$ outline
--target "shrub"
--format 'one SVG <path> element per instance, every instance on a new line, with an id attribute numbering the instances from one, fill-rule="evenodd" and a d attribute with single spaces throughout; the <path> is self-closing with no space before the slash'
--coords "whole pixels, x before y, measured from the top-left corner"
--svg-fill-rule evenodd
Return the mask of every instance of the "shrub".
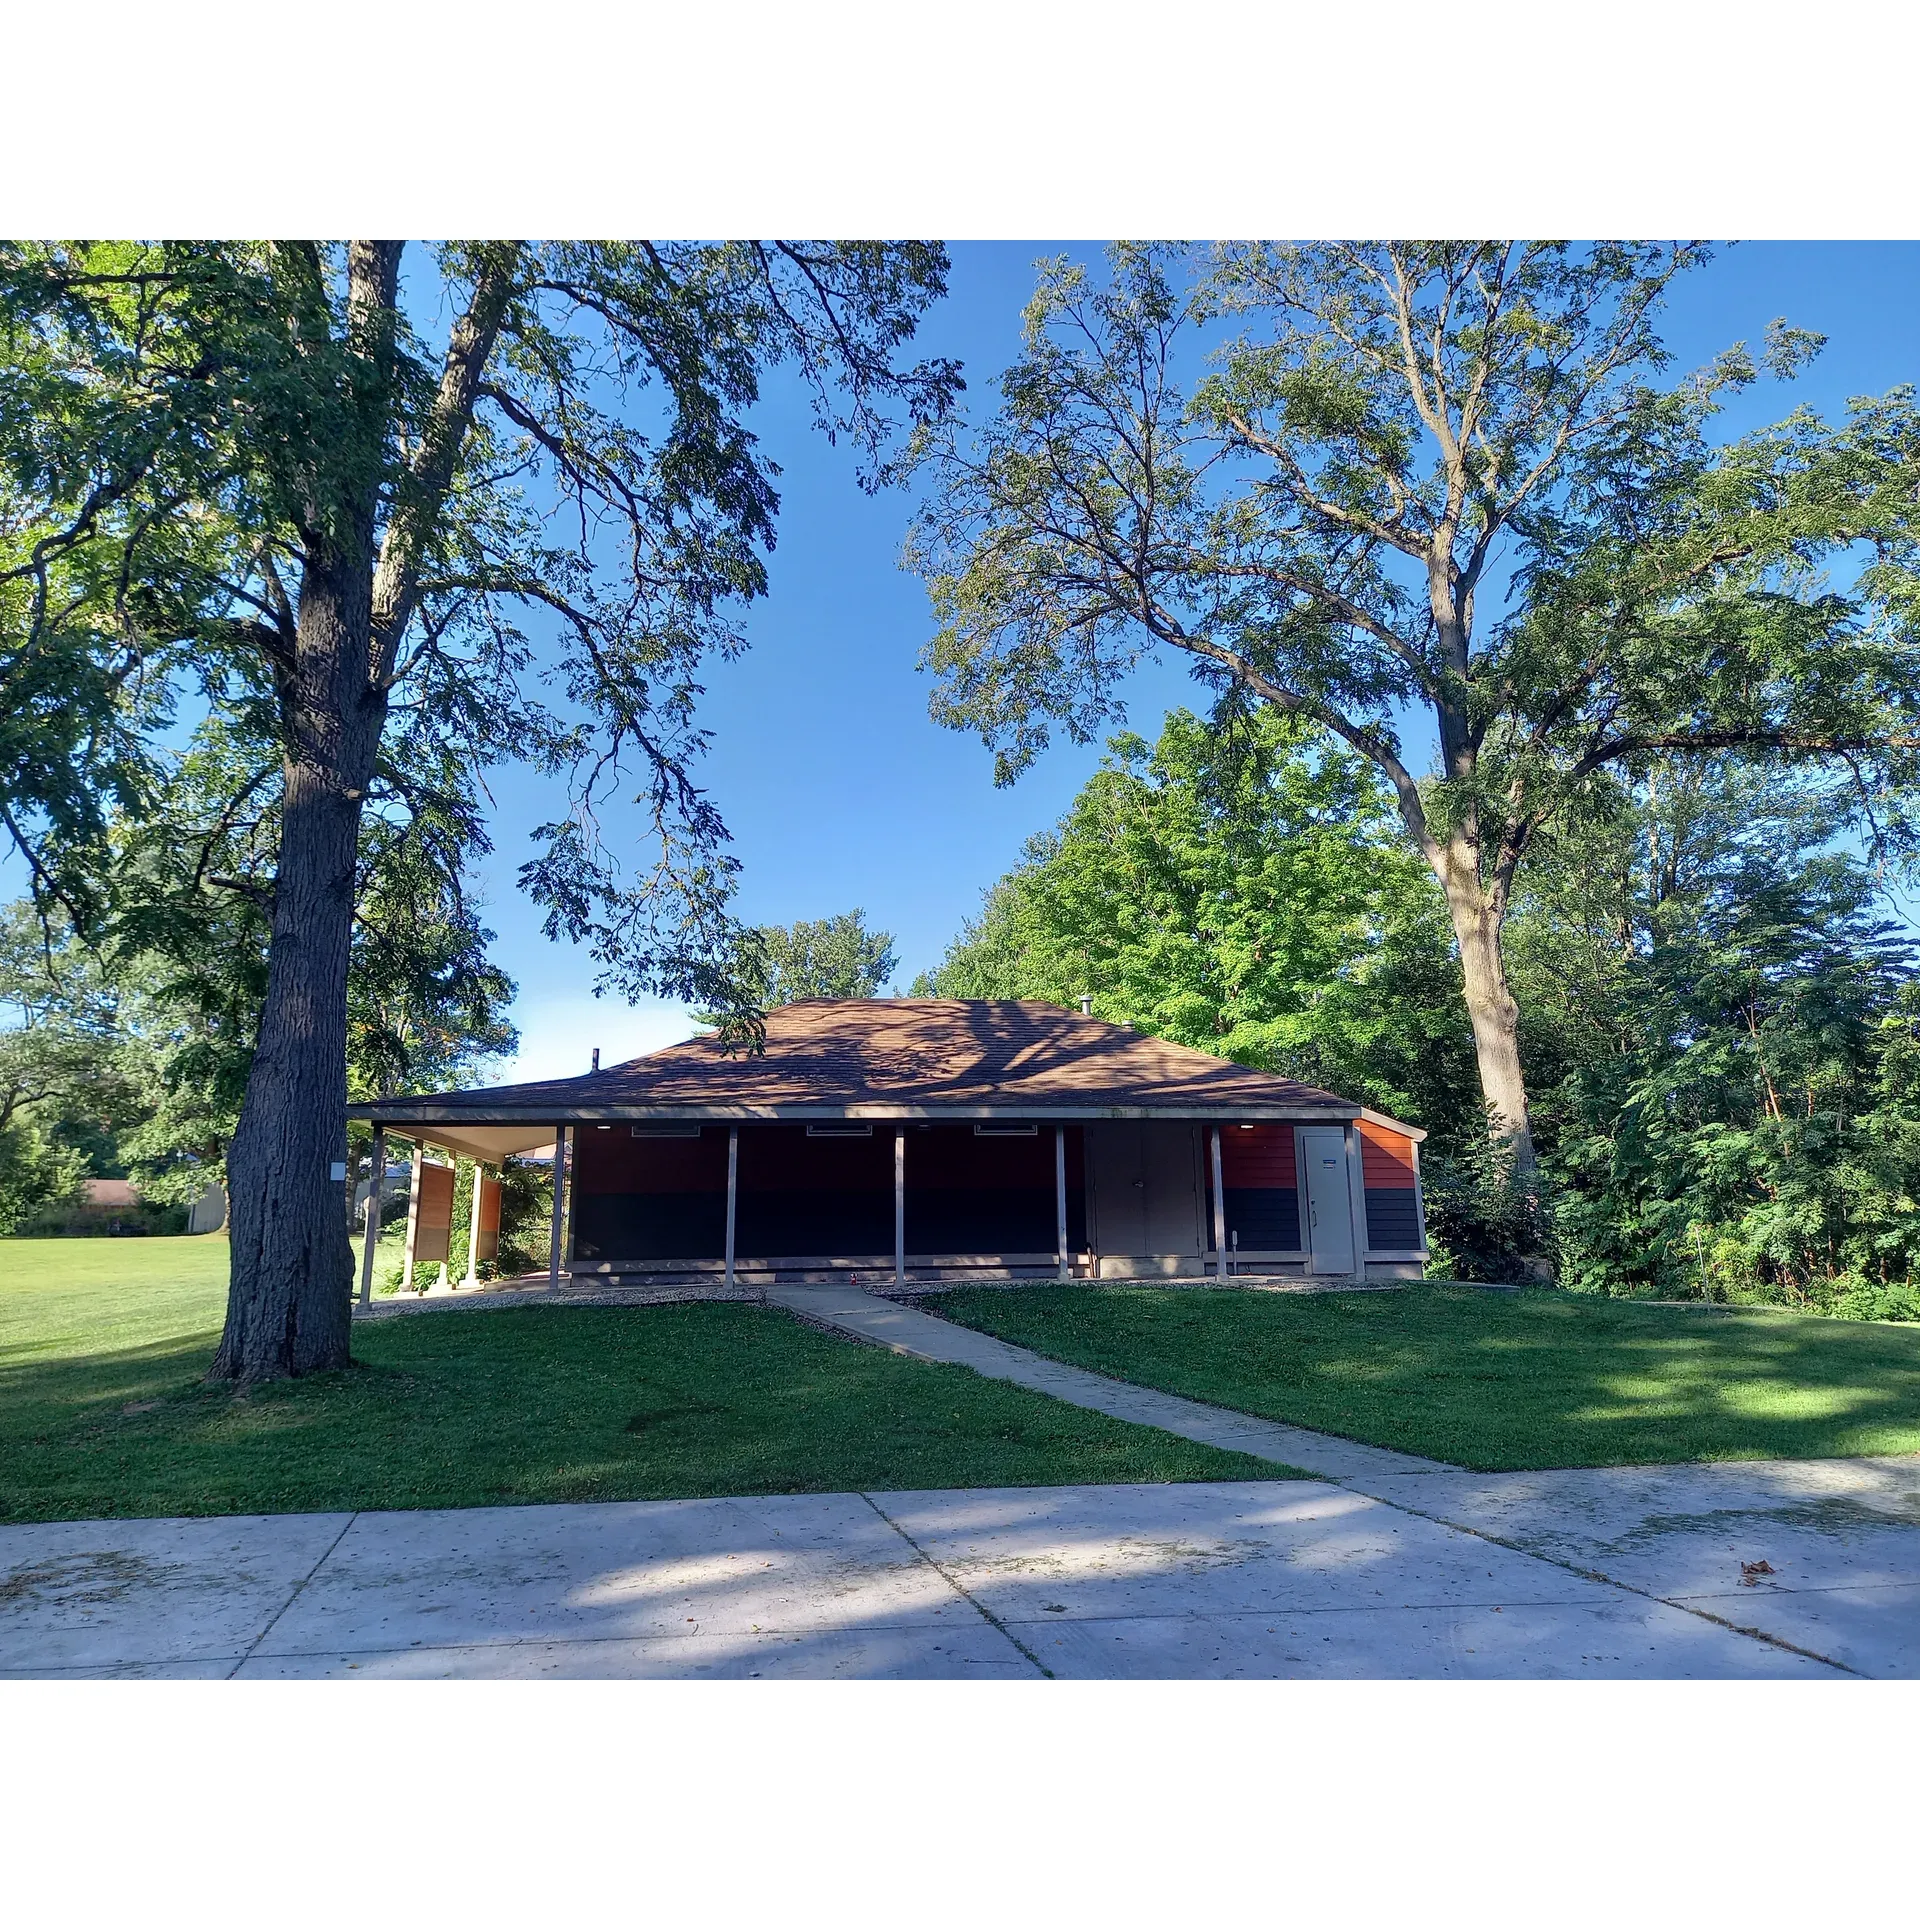
<path id="1" fill-rule="evenodd" d="M 1451 1153 L 1435 1154 L 1423 1160 L 1422 1180 L 1429 1237 L 1436 1255 L 1429 1270 L 1436 1279 L 1497 1284 L 1550 1284 L 1555 1250 L 1552 1210 L 1538 1175 L 1522 1177 L 1515 1171 L 1513 1146 L 1489 1133 L 1473 1135 Z"/>

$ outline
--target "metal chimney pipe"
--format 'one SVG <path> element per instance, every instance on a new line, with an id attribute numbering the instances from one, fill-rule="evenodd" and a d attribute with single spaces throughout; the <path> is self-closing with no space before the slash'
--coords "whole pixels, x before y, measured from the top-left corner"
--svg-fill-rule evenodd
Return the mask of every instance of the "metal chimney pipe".
<path id="1" fill-rule="evenodd" d="M 1082 995 L 1080 999 L 1080 1008 L 1083 1015 L 1091 1017 L 1093 1009 L 1092 995 Z"/>
<path id="2" fill-rule="evenodd" d="M 597 1073 L 600 1069 L 600 1049 L 596 1046 L 592 1051 L 590 1072 Z"/>

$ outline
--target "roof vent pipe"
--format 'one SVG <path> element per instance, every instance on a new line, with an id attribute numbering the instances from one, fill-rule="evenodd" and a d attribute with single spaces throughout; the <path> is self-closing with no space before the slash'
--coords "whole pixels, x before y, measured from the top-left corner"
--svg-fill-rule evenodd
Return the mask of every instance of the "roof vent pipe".
<path id="1" fill-rule="evenodd" d="M 1091 1017 L 1093 1009 L 1092 995 L 1082 995 L 1080 999 L 1080 1008 L 1083 1015 Z"/>
<path id="2" fill-rule="evenodd" d="M 592 1051 L 590 1072 L 597 1073 L 600 1069 L 600 1049 L 596 1046 Z"/>

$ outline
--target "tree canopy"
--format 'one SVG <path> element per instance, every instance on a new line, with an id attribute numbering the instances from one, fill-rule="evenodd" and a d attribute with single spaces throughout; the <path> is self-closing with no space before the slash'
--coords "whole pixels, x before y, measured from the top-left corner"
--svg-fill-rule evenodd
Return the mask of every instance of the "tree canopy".
<path id="1" fill-rule="evenodd" d="M 696 999 L 721 1010 L 730 1039 L 754 1038 L 726 828 L 696 779 L 702 666 L 740 650 L 739 608 L 763 590 L 779 502 L 774 471 L 746 419 L 770 367 L 795 370 L 826 433 L 852 444 L 864 483 L 880 485 L 893 426 L 937 421 L 960 386 L 957 367 L 899 353 L 946 278 L 945 252 L 931 243 L 450 242 L 408 258 L 402 242 L 16 243 L 0 247 L 0 706 L 47 716 L 38 753 L 0 738 L 0 820 L 31 867 L 37 897 L 89 935 L 120 909 L 98 882 L 113 832 L 169 823 L 145 848 L 154 881 L 130 903 L 143 940 L 174 941 L 227 897 L 253 900 L 267 928 L 258 1028 L 232 1143 L 234 1278 L 217 1372 L 243 1380 L 340 1364 L 347 1355 L 349 1253 L 329 1167 L 343 1164 L 351 961 L 391 972 L 391 950 L 355 920 L 368 837 L 383 871 L 424 883 L 446 966 L 491 992 L 475 970 L 459 863 L 482 843 L 484 769 L 517 758 L 554 777 L 566 804 L 534 830 L 520 878 L 553 935 L 585 943 L 612 989 Z M 157 729 L 200 716 L 202 760 L 183 788 L 152 750 Z M 392 1024 L 391 987 L 364 981 L 359 1005 Z"/>
<path id="2" fill-rule="evenodd" d="M 1405 844 L 1364 763 L 1318 729 L 1260 707 L 1217 730 L 1185 710 L 1170 714 L 1156 743 L 1122 733 L 1057 827 L 1031 841 L 1020 864 L 993 887 L 936 970 L 914 982 L 914 993 L 1046 999 L 1070 1007 L 1089 997 L 1097 1014 L 1252 1066 L 1285 1073 L 1451 1133 L 1479 1121 L 1479 1104 L 1466 1095 L 1472 1060 L 1443 903 L 1429 873 Z"/>
<path id="3" fill-rule="evenodd" d="M 868 999 L 876 997 L 898 967 L 891 934 L 866 928 L 863 908 L 817 920 L 796 922 L 789 926 L 770 925 L 757 928 L 757 949 L 748 963 L 755 995 L 763 1006 L 775 1007 L 805 998 Z"/>
<path id="4" fill-rule="evenodd" d="M 1657 323 L 1670 282 L 1708 257 L 1699 245 L 1488 242 L 1114 247 L 1101 274 L 1063 260 L 1047 266 L 1026 316 L 1025 346 L 988 417 L 926 429 L 917 452 L 935 487 L 908 551 L 934 596 L 935 715 L 994 746 L 998 778 L 1015 778 L 1058 729 L 1087 742 L 1116 721 L 1123 678 L 1150 648 L 1175 649 L 1220 696 L 1318 721 L 1374 766 L 1448 900 L 1484 1094 L 1524 1165 L 1532 1158 L 1526 1091 L 1500 933 L 1523 860 L 1540 827 L 1596 774 L 1649 756 L 1759 749 L 1797 756 L 1886 810 L 1911 781 L 1920 681 L 1912 565 L 1920 418 L 1910 388 L 1857 404 L 1837 426 L 1798 413 L 1777 429 L 1718 446 L 1712 427 L 1727 394 L 1800 365 L 1819 342 L 1784 325 L 1676 380 Z M 1862 563 L 1844 592 L 1820 568 L 1843 553 Z M 1435 772 L 1422 771 L 1416 713 L 1436 740 Z"/>

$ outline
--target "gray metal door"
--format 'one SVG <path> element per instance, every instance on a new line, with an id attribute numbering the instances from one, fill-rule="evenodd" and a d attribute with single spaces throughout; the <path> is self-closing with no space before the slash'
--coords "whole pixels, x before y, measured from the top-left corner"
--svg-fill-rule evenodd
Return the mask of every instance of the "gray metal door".
<path id="1" fill-rule="evenodd" d="M 1304 1158 L 1307 1207 L 1306 1231 L 1310 1270 L 1317 1273 L 1352 1273 L 1355 1267 L 1352 1208 L 1345 1129 L 1314 1127 L 1298 1129 Z"/>
<path id="2" fill-rule="evenodd" d="M 1148 1252 L 1146 1185 L 1142 1143 L 1145 1128 L 1136 1122 L 1093 1125 L 1087 1131 L 1094 1208 L 1093 1243 L 1098 1254 L 1137 1257 Z"/>
<path id="3" fill-rule="evenodd" d="M 1191 1256 L 1203 1251 L 1203 1218 L 1200 1208 L 1199 1164 L 1196 1130 L 1191 1124 L 1149 1123 L 1142 1128 L 1145 1209 L 1146 1253 L 1157 1255 Z"/>

